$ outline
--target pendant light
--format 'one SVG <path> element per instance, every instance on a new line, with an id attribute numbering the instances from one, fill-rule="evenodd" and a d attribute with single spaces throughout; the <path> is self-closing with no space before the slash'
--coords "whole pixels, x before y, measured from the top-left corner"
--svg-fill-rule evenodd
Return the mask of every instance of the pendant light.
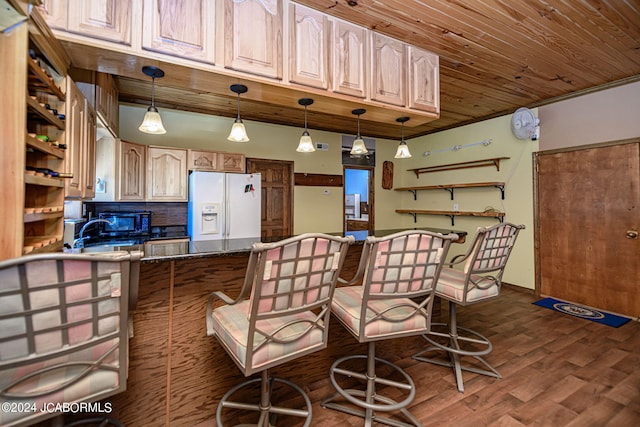
<path id="1" fill-rule="evenodd" d="M 364 109 L 354 109 L 351 114 L 357 115 L 358 129 L 355 141 L 354 139 L 352 148 L 350 152 L 351 155 L 357 155 L 355 156 L 363 155 L 369 153 L 362 138 L 360 134 L 360 115 L 365 113 L 367 111 Z"/>
<path id="2" fill-rule="evenodd" d="M 304 106 L 304 130 L 300 139 L 299 144 L 296 150 L 298 152 L 312 152 L 316 151 L 311 138 L 308 131 L 307 126 L 307 106 L 313 104 L 313 99 L 307 98 L 303 98 L 298 101 L 299 104 Z"/>
<path id="3" fill-rule="evenodd" d="M 230 86 L 230 90 L 238 95 L 237 108 L 237 116 L 227 139 L 232 142 L 249 142 L 249 138 L 246 132 L 245 127 L 240 117 L 240 94 L 248 92 L 247 86 L 240 84 L 234 84 Z"/>
<path id="4" fill-rule="evenodd" d="M 144 66 L 141 71 L 146 75 L 152 77 L 152 92 L 151 105 L 145 114 L 143 121 L 139 127 L 139 131 L 150 134 L 165 134 L 166 132 L 159 113 L 155 105 L 155 79 L 164 77 L 164 71 L 154 66 Z"/>
<path id="5" fill-rule="evenodd" d="M 408 158 L 412 157 L 404 138 L 404 123 L 411 119 L 405 116 L 406 117 L 400 117 L 395 120 L 402 124 L 402 132 L 401 141 L 398 147 L 396 152 L 395 157 L 399 159 Z"/>

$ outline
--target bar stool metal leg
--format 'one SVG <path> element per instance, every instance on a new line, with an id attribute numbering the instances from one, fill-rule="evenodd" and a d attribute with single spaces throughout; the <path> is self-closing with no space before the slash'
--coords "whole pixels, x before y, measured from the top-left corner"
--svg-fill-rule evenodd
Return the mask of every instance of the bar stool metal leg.
<path id="1" fill-rule="evenodd" d="M 223 426 L 222 417 L 222 413 L 224 408 L 236 409 L 253 412 L 260 412 L 260 416 L 257 425 L 259 427 L 269 427 L 278 415 L 285 415 L 303 418 L 305 419 L 304 427 L 309 427 L 311 422 L 312 414 L 312 406 L 309 397 L 299 386 L 292 382 L 281 378 L 274 378 L 270 377 L 270 370 L 261 371 L 261 378 L 254 378 L 243 382 L 231 388 L 223 397 L 219 403 L 216 413 L 216 421 L 218 426 Z M 305 402 L 305 410 L 284 407 L 272 406 L 271 401 L 271 397 L 274 383 L 281 383 L 293 389 L 302 396 Z M 261 390 L 260 403 L 255 404 L 233 401 L 229 398 L 239 390 L 257 382 L 261 382 L 260 386 Z"/>
<path id="2" fill-rule="evenodd" d="M 448 325 L 449 329 L 447 333 L 438 332 L 433 330 L 434 328 L 446 326 L 448 324 L 432 322 L 432 331 L 422 336 L 432 345 L 411 357 L 416 360 L 453 368 L 455 374 L 458 391 L 464 393 L 464 387 L 462 375 L 463 370 L 493 377 L 501 379 L 502 377 L 497 370 L 490 365 L 482 356 L 486 355 L 492 351 L 493 347 L 489 339 L 475 331 L 465 328 L 457 326 L 456 313 L 456 304 L 450 300 L 449 305 L 449 321 Z M 480 369 L 475 367 L 461 364 L 460 356 L 470 356 L 482 363 L 488 369 Z M 448 362 L 438 359 L 430 358 L 422 356 L 426 353 L 438 350 L 446 351 L 449 358 Z M 464 349 L 462 345 L 469 345 L 480 346 L 481 348 L 472 350 Z M 447 344 L 443 344 L 435 340 L 436 337 L 445 338 Z"/>
<path id="3" fill-rule="evenodd" d="M 398 427 L 419 427 L 423 426 L 406 408 L 415 398 L 416 390 L 413 380 L 402 368 L 390 362 L 375 356 L 375 342 L 368 342 L 368 356 L 361 355 L 347 356 L 337 360 L 330 369 L 330 379 L 337 392 L 320 403 L 322 407 L 365 418 L 365 426 L 370 426 L 374 421 L 383 424 Z M 408 393 L 404 399 L 399 402 L 379 394 L 377 385 L 394 387 Z M 397 381 L 380 377 L 376 373 L 376 362 L 386 365 L 392 368 L 403 377 L 404 381 Z M 355 389 L 344 388 L 337 379 L 338 375 L 361 380 L 366 382 L 366 391 Z M 366 373 L 340 368 L 340 366 L 346 361 L 366 358 Z M 409 423 L 377 415 L 376 411 L 382 412 L 399 411 L 411 422 Z M 350 403 L 362 409 L 354 408 L 334 401 L 342 396 Z"/>

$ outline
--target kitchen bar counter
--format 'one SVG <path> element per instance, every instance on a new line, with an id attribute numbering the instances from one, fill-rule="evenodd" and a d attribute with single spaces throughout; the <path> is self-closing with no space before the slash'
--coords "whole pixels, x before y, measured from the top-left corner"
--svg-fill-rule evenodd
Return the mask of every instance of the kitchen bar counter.
<path id="1" fill-rule="evenodd" d="M 225 392 L 244 378 L 215 338 L 206 336 L 205 314 L 208 295 L 214 291 L 222 291 L 233 298 L 237 296 L 243 283 L 251 245 L 249 241 L 209 242 L 189 242 L 185 240 L 157 242 L 166 246 L 162 249 L 146 247 L 140 270 L 138 303 L 133 317 L 133 336 L 130 341 L 129 374 L 126 391 L 108 399 L 113 409 L 112 415 L 129 427 L 166 425 L 185 426 L 212 422 L 219 401 Z M 359 344 L 336 320 L 330 323 L 330 337 L 327 349 L 273 369 L 273 374 L 295 382 L 309 390 L 328 384 L 329 367 L 337 359 L 348 354 L 366 354 L 366 344 Z M 380 356 L 391 360 L 409 356 L 423 348 L 426 343 L 420 336 L 380 342 L 377 351 Z M 351 279 L 357 270 L 363 245 L 355 243 L 349 247 L 341 277 Z M 399 230 L 380 230 L 376 235 L 390 234 Z M 439 320 L 439 305 L 434 304 L 434 317 Z M 360 243 L 367 237 L 358 236 Z M 148 251 L 157 249 L 155 256 Z"/>
<path id="2" fill-rule="evenodd" d="M 143 245 L 123 246 L 96 246 L 84 248 L 82 252 L 94 252 L 118 250 L 141 250 L 145 253 L 141 262 L 162 262 L 172 260 L 193 259 L 201 257 L 223 256 L 249 252 L 253 244 L 257 242 L 257 239 L 246 238 L 246 239 L 213 240 L 207 241 L 188 241 L 184 239 L 149 241 Z M 460 237 L 455 243 L 464 243 L 467 233 L 463 231 L 428 227 L 422 229 L 444 234 L 455 233 Z M 368 235 L 368 231 L 350 231 L 345 233 L 327 233 L 333 235 L 352 235 L 356 240 L 355 244 L 362 244 Z M 386 230 L 377 230 L 373 233 L 377 238 L 409 229 L 388 229 Z M 279 237 L 262 241 L 276 241 L 285 237 Z"/>

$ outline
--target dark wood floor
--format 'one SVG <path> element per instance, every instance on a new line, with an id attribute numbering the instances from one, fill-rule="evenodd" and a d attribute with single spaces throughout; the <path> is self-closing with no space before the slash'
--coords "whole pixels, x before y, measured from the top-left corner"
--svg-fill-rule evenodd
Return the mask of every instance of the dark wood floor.
<path id="1" fill-rule="evenodd" d="M 458 309 L 459 325 L 476 330 L 493 340 L 494 350 L 486 358 L 502 373 L 503 379 L 496 379 L 471 373 L 464 373 L 465 393 L 457 392 L 453 375 L 449 368 L 418 362 L 404 356 L 393 360 L 410 374 L 417 386 L 417 395 L 409 410 L 426 426 L 635 426 L 640 425 L 640 323 L 632 321 L 617 329 L 556 312 L 531 304 L 537 298 L 532 294 L 505 287 L 500 298 L 493 301 Z M 363 424 L 359 418 L 322 408 L 319 402 L 334 391 L 328 380 L 305 386 L 313 403 L 313 426 L 358 426 Z M 380 355 L 387 358 L 393 357 L 380 344 Z M 420 337 L 414 337 L 412 343 L 417 348 L 423 345 Z M 444 319 L 448 311 L 444 306 L 441 315 Z M 406 348 L 403 353 L 412 354 L 414 349 Z M 335 321 L 330 327 L 342 327 Z"/>

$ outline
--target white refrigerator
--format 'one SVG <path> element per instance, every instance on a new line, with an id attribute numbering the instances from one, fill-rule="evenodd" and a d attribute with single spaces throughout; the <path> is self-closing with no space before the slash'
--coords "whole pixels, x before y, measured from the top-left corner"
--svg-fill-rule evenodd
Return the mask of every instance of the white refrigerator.
<path id="1" fill-rule="evenodd" d="M 188 231 L 192 241 L 254 238 L 259 242 L 261 234 L 261 174 L 243 174 L 214 172 L 194 171 L 189 175 L 188 224 Z"/>

